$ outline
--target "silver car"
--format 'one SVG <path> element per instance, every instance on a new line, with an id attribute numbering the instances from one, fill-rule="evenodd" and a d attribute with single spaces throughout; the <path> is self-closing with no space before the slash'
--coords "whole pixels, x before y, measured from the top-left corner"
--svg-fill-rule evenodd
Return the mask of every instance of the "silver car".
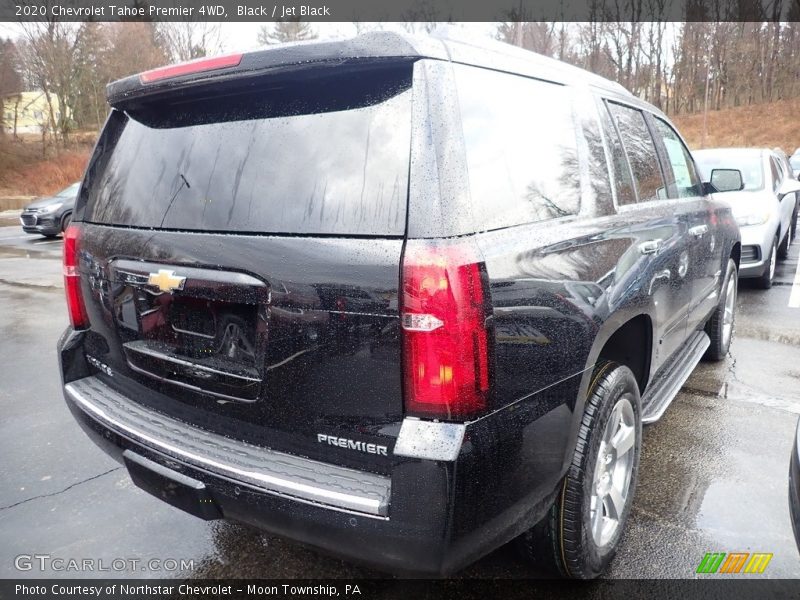
<path id="1" fill-rule="evenodd" d="M 796 179 L 800 180 L 800 152 L 797 152 L 789 158 L 789 162 L 791 167 L 792 167 L 793 173 Z"/>
<path id="2" fill-rule="evenodd" d="M 714 197 L 727 201 L 732 207 L 734 215 L 741 231 L 741 260 L 739 278 L 756 278 L 758 286 L 765 289 L 771 287 L 777 260 L 786 258 L 795 233 L 800 191 L 800 183 L 791 176 L 782 165 L 780 157 L 772 150 L 753 148 L 725 148 L 700 150 L 693 153 L 704 180 L 709 182 L 720 192 Z"/>

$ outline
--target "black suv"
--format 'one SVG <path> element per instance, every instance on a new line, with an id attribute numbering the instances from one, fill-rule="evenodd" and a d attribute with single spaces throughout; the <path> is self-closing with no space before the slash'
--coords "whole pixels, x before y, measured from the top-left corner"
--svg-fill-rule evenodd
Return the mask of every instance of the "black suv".
<path id="1" fill-rule="evenodd" d="M 632 504 L 643 424 L 658 420 L 702 356 L 720 360 L 731 342 L 740 246 L 729 207 L 705 196 L 690 153 L 666 116 L 611 82 L 552 60 L 498 43 L 482 46 L 451 40 L 372 33 L 349 40 L 289 46 L 167 67 L 115 82 L 107 88 L 111 112 L 88 167 L 65 243 L 66 289 L 72 324 L 59 342 L 65 397 L 77 420 L 98 444 L 126 465 L 136 484 L 200 518 L 238 520 L 392 572 L 451 573 L 515 538 L 526 556 L 568 577 L 597 577 L 612 559 Z"/>

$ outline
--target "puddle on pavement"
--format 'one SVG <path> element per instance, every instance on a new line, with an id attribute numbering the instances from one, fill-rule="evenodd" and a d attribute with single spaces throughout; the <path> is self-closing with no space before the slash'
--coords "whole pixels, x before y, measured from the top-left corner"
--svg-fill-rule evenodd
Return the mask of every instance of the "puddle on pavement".
<path id="1" fill-rule="evenodd" d="M 747 481 L 714 481 L 708 486 L 696 517 L 696 523 L 698 527 L 712 533 L 713 537 L 724 540 L 730 539 L 732 542 L 743 543 L 747 540 L 757 541 L 764 538 L 765 533 L 771 531 L 780 531 L 788 522 L 788 509 L 778 505 L 777 497 L 769 493 L 760 492 L 759 488 L 753 480 Z M 749 474 L 760 467 L 755 464 L 743 471 Z"/>
<path id="2" fill-rule="evenodd" d="M 0 259 L 5 258 L 21 258 L 42 259 L 60 259 L 61 253 L 60 246 L 52 248 L 22 248 L 6 246 L 0 247 Z"/>
<path id="3" fill-rule="evenodd" d="M 328 555 L 295 542 L 261 532 L 248 526 L 232 522 L 218 521 L 211 524 L 211 533 L 215 554 L 203 558 L 192 574 L 192 578 L 227 577 L 283 578 L 382 577 L 379 573 Z"/>

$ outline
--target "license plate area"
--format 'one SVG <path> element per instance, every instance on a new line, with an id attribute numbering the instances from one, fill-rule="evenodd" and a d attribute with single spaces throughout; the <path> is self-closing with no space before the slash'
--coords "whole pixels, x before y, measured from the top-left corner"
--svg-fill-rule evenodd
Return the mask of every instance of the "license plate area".
<path id="1" fill-rule="evenodd" d="M 258 398 L 264 381 L 268 314 L 270 294 L 268 285 L 261 280 L 242 273 L 118 260 L 111 267 L 113 313 L 128 365 L 132 370 L 151 379 L 172 384 L 219 398 L 251 402 Z M 170 284 L 165 291 L 163 281 Z"/>

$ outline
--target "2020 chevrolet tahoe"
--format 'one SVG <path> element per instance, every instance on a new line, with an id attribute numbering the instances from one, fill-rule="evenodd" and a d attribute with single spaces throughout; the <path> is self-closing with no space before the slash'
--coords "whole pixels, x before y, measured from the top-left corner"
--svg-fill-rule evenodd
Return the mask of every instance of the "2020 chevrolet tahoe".
<path id="1" fill-rule="evenodd" d="M 136 484 L 202 519 L 234 519 L 391 572 L 450 574 L 512 539 L 536 564 L 568 577 L 593 577 L 602 573 L 618 548 L 636 484 L 643 423 L 657 421 L 703 354 L 717 360 L 726 354 L 733 328 L 740 237 L 728 206 L 707 196 L 685 144 L 664 114 L 609 81 L 546 58 L 497 43 L 480 46 L 444 38 L 411 38 L 381 31 L 346 40 L 287 46 L 158 69 L 109 85 L 110 114 L 90 161 L 65 243 L 64 270 L 71 324 L 58 343 L 66 400 L 76 419 L 99 445 L 126 465 Z"/>

